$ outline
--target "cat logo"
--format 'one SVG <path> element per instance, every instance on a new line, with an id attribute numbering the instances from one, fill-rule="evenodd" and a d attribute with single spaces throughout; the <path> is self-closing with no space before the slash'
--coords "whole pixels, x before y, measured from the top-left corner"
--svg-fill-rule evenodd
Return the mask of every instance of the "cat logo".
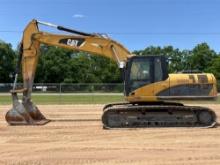
<path id="1" fill-rule="evenodd" d="M 75 47 L 79 46 L 78 45 L 79 40 L 78 42 L 78 40 L 70 39 L 67 40 L 67 45 Z"/>
<path id="2" fill-rule="evenodd" d="M 66 39 L 62 39 L 58 42 L 72 47 L 78 47 L 82 46 L 85 40 L 81 38 L 64 38 Z"/>

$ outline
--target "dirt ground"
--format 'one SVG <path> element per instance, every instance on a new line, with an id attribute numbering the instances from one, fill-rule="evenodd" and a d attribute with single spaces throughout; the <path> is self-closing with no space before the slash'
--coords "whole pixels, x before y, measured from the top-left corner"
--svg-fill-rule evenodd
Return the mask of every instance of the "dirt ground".
<path id="1" fill-rule="evenodd" d="M 38 165 L 49 164 L 53 165 L 58 164 L 89 164 L 100 165 L 107 164 L 111 165 L 116 164 L 129 164 L 162 165 L 220 165 L 220 126 L 211 129 L 191 128 L 158 128 L 115 130 L 103 130 L 100 119 L 103 105 L 44 105 L 38 106 L 46 117 L 55 120 L 44 126 L 8 126 L 4 120 L 4 116 L 6 112 L 11 106 L 0 106 L 0 164 L 14 164 L 25 165 L 34 164 Z M 220 119 L 220 105 L 205 105 L 214 109 Z"/>

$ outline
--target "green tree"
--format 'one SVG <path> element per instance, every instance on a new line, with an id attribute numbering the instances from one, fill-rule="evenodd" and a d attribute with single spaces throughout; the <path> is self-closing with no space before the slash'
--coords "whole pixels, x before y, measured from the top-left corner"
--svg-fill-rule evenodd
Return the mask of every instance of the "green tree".
<path id="1" fill-rule="evenodd" d="M 12 76 L 14 72 L 15 57 L 16 57 L 15 53 L 12 48 L 11 44 L 5 43 L 1 41 L 0 44 L 0 83 L 8 83 L 13 81 L 13 77 Z"/>
<path id="2" fill-rule="evenodd" d="M 64 81 L 65 77 L 69 76 L 68 75 L 69 67 L 68 63 L 71 58 L 72 52 L 61 48 L 54 47 L 42 46 L 41 49 L 41 53 L 40 55 L 38 64 L 35 78 L 35 82 L 50 83 L 59 83 Z"/>
<path id="3" fill-rule="evenodd" d="M 198 44 L 192 51 L 192 54 L 190 58 L 187 60 L 189 60 L 189 64 L 191 68 L 192 69 L 202 71 L 206 71 L 206 69 L 210 67 L 212 64 L 213 58 L 214 60 L 217 56 L 216 52 L 209 47 L 207 43 L 200 43 L 202 44 Z"/>
<path id="4" fill-rule="evenodd" d="M 220 54 L 217 58 L 213 59 L 211 64 L 206 70 L 206 72 L 213 73 L 215 76 L 217 80 L 218 86 L 218 90 L 220 90 Z"/>
<path id="5" fill-rule="evenodd" d="M 52 83 L 63 83 L 61 82 L 70 83 L 110 83 L 121 82 L 120 76 L 120 72 L 115 62 L 107 58 L 100 56 L 90 55 L 84 52 L 74 52 L 70 50 L 65 50 L 60 48 L 48 46 L 41 46 L 41 54 L 40 56 L 36 74 L 35 82 Z"/>
<path id="6" fill-rule="evenodd" d="M 92 66 L 92 61 L 91 61 L 89 56 L 85 54 L 80 52 L 81 53 L 76 53 L 74 57 L 69 61 L 69 70 L 68 75 L 65 79 L 64 82 L 79 83 L 86 83 L 97 82 L 96 78 L 94 74 L 92 74 L 92 70 L 91 64 Z"/>
<path id="7" fill-rule="evenodd" d="M 111 60 L 104 57 L 92 55 L 90 55 L 86 53 L 81 52 L 74 55 L 76 56 L 74 57 L 70 60 L 69 66 L 70 64 L 70 70 L 68 76 L 65 80 L 65 82 L 80 83 L 106 83 L 121 82 L 120 77 L 120 73 L 118 68 L 115 62 L 111 61 Z"/>

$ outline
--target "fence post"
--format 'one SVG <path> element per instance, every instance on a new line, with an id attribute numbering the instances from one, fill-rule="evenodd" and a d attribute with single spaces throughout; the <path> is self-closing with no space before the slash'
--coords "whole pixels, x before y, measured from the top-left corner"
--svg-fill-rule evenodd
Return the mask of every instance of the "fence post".
<path id="1" fill-rule="evenodd" d="M 61 104 L 61 97 L 62 87 L 62 83 L 60 83 L 59 86 L 59 104 Z"/>

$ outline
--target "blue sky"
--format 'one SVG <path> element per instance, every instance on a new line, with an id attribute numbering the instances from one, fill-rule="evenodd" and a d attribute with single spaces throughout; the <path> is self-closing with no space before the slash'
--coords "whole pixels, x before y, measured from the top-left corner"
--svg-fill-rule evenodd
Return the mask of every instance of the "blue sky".
<path id="1" fill-rule="evenodd" d="M 197 44 L 203 42 L 207 42 L 212 48 L 218 52 L 220 52 L 220 0 L 0 0 L 0 39 L 12 43 L 14 48 L 19 42 L 22 36 L 22 31 L 27 23 L 33 18 L 53 23 L 87 32 L 92 32 L 107 33 L 112 38 L 120 42 L 130 50 L 139 50 L 151 45 L 160 46 L 172 45 L 177 48 L 184 49 L 191 49 Z M 51 31 L 50 29 L 42 29 L 44 30 Z"/>

